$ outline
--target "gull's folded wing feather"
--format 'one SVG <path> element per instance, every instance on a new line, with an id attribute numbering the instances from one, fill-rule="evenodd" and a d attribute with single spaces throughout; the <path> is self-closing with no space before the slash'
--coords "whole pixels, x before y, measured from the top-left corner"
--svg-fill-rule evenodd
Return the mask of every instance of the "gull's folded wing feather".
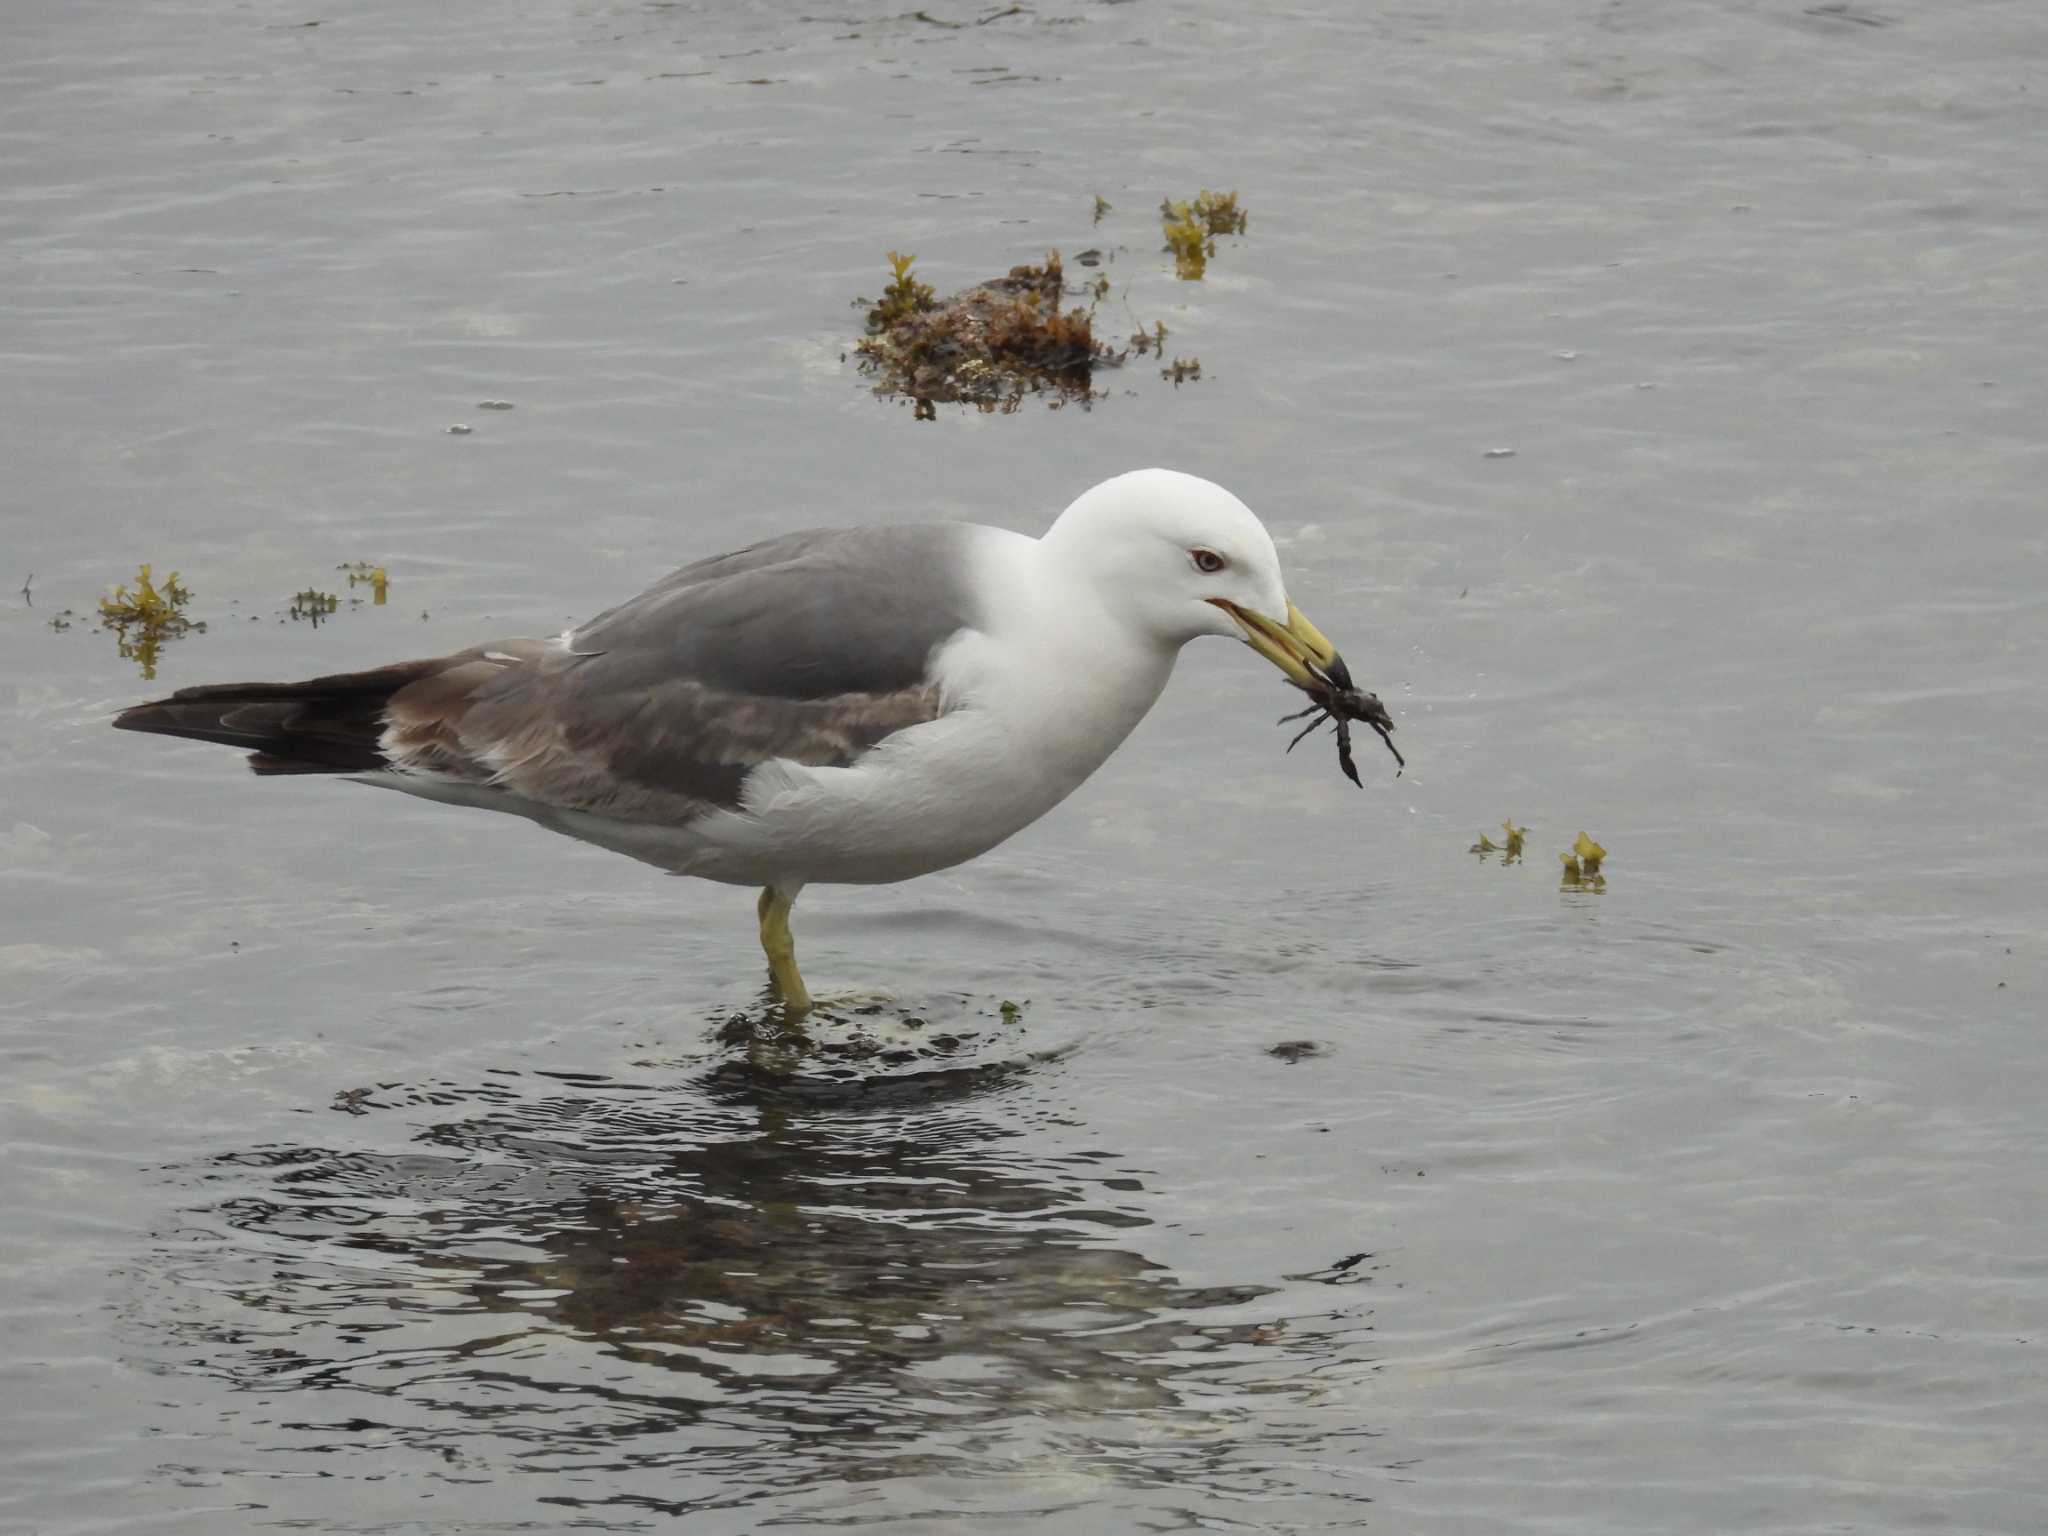
<path id="1" fill-rule="evenodd" d="M 932 655 L 949 637 L 979 621 L 966 574 L 972 528 L 942 525 L 798 533 L 687 567 L 556 641 L 506 640 L 441 658 L 293 684 L 220 685 L 193 689 L 123 712 L 116 725 L 249 746 L 259 772 L 395 770 L 502 789 L 546 805 L 627 818 L 677 822 L 740 803 L 743 780 L 755 766 L 777 758 L 821 766 L 849 764 L 889 734 L 937 717 L 946 705 L 929 671 Z"/>

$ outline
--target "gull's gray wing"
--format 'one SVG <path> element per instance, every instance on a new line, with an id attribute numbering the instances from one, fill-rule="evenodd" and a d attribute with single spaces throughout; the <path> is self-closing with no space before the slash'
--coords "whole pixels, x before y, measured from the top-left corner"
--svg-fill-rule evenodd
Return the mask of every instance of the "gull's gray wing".
<path id="1" fill-rule="evenodd" d="M 389 695 L 379 747 L 391 766 L 495 786 L 544 804 L 628 818 L 675 822 L 739 804 L 742 782 L 755 765 L 777 757 L 811 765 L 845 765 L 897 730 L 936 718 L 944 705 L 928 670 L 934 651 L 954 634 L 980 622 L 968 576 L 970 544 L 981 530 L 958 524 L 796 533 L 684 568 L 555 642 L 511 641 L 459 654 Z"/>

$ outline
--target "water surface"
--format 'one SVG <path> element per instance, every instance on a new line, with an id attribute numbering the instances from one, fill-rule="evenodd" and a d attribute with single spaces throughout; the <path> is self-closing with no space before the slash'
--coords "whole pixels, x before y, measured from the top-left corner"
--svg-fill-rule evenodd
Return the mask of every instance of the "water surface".
<path id="1" fill-rule="evenodd" d="M 2044 400 L 2048 158 L 2034 5 L 1493 4 L 1382 11 L 1150 3 L 813 14 L 760 5 L 85 6 L 29 0 L 0 20 L 0 402 L 9 441 L 0 623 L 0 1182 L 0 1521 L 31 1532 L 749 1530 L 793 1522 L 986 1531 L 1053 1513 L 1070 1529 L 2032 1532 L 2048 1494 L 2042 1015 Z M 1034 531 L 1095 478 L 1150 462 L 1222 479 L 1274 527 L 1298 599 L 1398 715 L 1407 775 L 1364 741 L 1355 791 L 1318 740 L 1282 756 L 1285 688 L 1240 649 L 1194 646 L 1154 717 L 1073 801 L 983 861 L 897 888 L 807 892 L 797 928 L 814 984 L 887 986 L 897 1004 L 804 1055 L 732 1043 L 761 983 L 748 901 L 502 820 L 322 781 L 253 781 L 226 752 L 108 732 L 115 707 L 186 682 L 313 673 L 561 627 L 687 560 L 795 526 L 963 516 Z M 1092 407 L 914 420 L 841 361 L 896 249 L 943 291 L 1091 245 L 1105 251 L 1104 325 L 1165 325 L 1202 377 L 1177 389 L 1135 360 Z M 206 622 L 144 681 L 80 612 L 144 560 L 182 573 Z M 1238 190 L 1252 217 L 1196 284 L 1174 281 L 1155 207 L 1205 188 Z M 360 559 L 390 570 L 390 601 L 291 623 L 290 596 Z M 1555 857 L 1583 827 L 1610 849 L 1604 891 L 1561 889 Z M 1465 852 L 1506 817 L 1533 828 L 1519 866 Z"/>

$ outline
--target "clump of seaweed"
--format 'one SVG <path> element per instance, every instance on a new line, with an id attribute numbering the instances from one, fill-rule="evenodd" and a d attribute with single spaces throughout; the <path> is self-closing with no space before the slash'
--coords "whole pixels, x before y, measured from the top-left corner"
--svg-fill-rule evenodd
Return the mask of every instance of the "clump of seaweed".
<path id="1" fill-rule="evenodd" d="M 1483 858 L 1496 853 L 1500 855 L 1500 861 L 1504 866 L 1517 863 L 1522 860 L 1527 827 L 1517 827 L 1510 819 L 1503 821 L 1504 843 L 1497 845 L 1484 833 L 1467 851 Z"/>
<path id="2" fill-rule="evenodd" d="M 1205 274 L 1207 260 L 1215 255 L 1215 235 L 1242 235 L 1248 232 L 1248 212 L 1239 206 L 1236 193 L 1213 193 L 1204 189 L 1195 199 L 1179 202 L 1164 198 L 1160 207 L 1166 249 L 1174 256 L 1176 276 L 1184 280 L 1201 280 Z"/>
<path id="3" fill-rule="evenodd" d="M 388 593 L 388 575 L 385 567 L 364 561 L 342 563 L 337 569 L 346 575 L 349 587 L 353 589 L 360 585 L 367 585 L 371 587 L 373 605 L 380 606 L 386 604 Z"/>
<path id="4" fill-rule="evenodd" d="M 1054 250 L 1040 267 L 1025 265 L 940 301 L 928 301 L 931 290 L 910 278 L 907 259 L 890 255 L 897 279 L 869 312 L 869 335 L 856 346 L 863 370 L 879 377 L 875 393 L 911 396 L 919 419 L 936 419 L 936 402 L 963 402 L 986 412 L 1013 412 L 1028 394 L 1050 393 L 1053 405 L 1094 399 L 1093 368 L 1120 365 L 1126 355 L 1094 339 L 1092 307 L 1061 308 L 1067 289 L 1059 252 Z M 891 307 L 890 294 L 899 293 L 903 301 Z"/>
<path id="5" fill-rule="evenodd" d="M 886 254 L 893 273 L 891 282 L 883 291 L 882 298 L 867 311 L 867 329 L 871 336 L 882 333 L 912 315 L 929 312 L 938 306 L 934 289 L 911 275 L 915 256 L 890 251 Z"/>
<path id="6" fill-rule="evenodd" d="M 1234 234 L 1242 236 L 1248 232 L 1248 212 L 1239 206 L 1237 192 L 1213 193 L 1204 189 L 1193 202 L 1189 211 L 1212 234 Z"/>
<path id="7" fill-rule="evenodd" d="M 170 573 L 159 586 L 152 578 L 152 565 L 141 564 L 133 590 L 124 583 L 99 604 L 100 626 L 115 633 L 120 656 L 139 662 L 144 680 L 154 680 L 161 646 L 166 641 L 206 629 L 205 622 L 192 620 L 182 611 L 194 595 L 181 582 L 177 572 Z"/>
<path id="8" fill-rule="evenodd" d="M 1193 221 L 1186 219 L 1168 219 L 1163 229 L 1167 249 L 1174 257 L 1176 276 L 1184 280 L 1200 280 L 1205 276 L 1207 256 L 1214 250 L 1213 240 Z"/>
<path id="9" fill-rule="evenodd" d="M 1099 225 L 1104 215 L 1111 211 L 1113 206 L 1099 194 L 1095 194 L 1094 200 L 1092 224 Z"/>
<path id="10" fill-rule="evenodd" d="M 1161 369 L 1161 378 L 1172 382 L 1177 389 L 1184 382 L 1198 381 L 1202 375 L 1200 359 L 1184 359 L 1176 357 L 1169 366 Z"/>
<path id="11" fill-rule="evenodd" d="M 326 618 L 338 611 L 339 601 L 338 595 L 309 588 L 294 594 L 288 613 L 291 619 L 308 621 L 316 628 Z"/>
<path id="12" fill-rule="evenodd" d="M 1560 855 L 1562 866 L 1561 887 L 1604 890 L 1606 882 L 1600 868 L 1607 854 L 1605 849 L 1581 830 L 1576 839 L 1572 851 Z"/>
<path id="13" fill-rule="evenodd" d="M 134 591 L 124 584 L 118 585 L 112 596 L 101 600 L 99 607 L 103 622 L 112 624 L 176 626 L 182 628 L 189 624 L 180 611 L 193 595 L 183 585 L 177 572 L 170 573 L 160 588 L 153 581 L 151 564 L 140 565 Z"/>

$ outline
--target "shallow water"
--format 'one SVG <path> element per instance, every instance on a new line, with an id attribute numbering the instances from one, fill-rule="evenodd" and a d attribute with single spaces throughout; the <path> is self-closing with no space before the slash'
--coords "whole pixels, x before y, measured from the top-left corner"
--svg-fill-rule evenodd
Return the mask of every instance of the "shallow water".
<path id="1" fill-rule="evenodd" d="M 0 17 L 0 398 L 9 467 L 0 617 L 1 1524 L 24 1530 L 436 1532 L 835 1524 L 987 1531 L 1053 1512 L 1072 1530 L 2036 1531 L 2048 1492 L 2048 1147 L 2044 1147 L 2043 449 L 2048 162 L 2034 5 L 1476 4 L 1381 13 L 1151 3 L 793 16 L 773 6 L 81 6 L 30 0 Z M 808 891 L 797 928 L 813 984 L 888 987 L 896 1005 L 795 1041 L 733 1042 L 761 984 L 749 901 L 501 820 L 321 781 L 252 781 L 224 751 L 108 732 L 113 708 L 183 682 L 310 673 L 560 627 L 687 559 L 798 525 L 961 515 L 1033 530 L 1095 478 L 1155 461 L 1224 480 L 1274 526 L 1298 598 L 1397 713 L 1406 775 L 1365 738 L 1354 791 L 1320 739 L 1281 755 L 1285 688 L 1241 650 L 1195 646 L 1154 717 L 1073 801 L 983 861 L 898 888 Z M 1105 250 L 1114 326 L 1164 324 L 1203 376 L 1176 389 L 1135 359 L 1093 408 L 915 421 L 840 361 L 895 248 L 943 291 L 1088 245 Z M 143 560 L 181 571 L 209 630 L 171 644 L 150 684 L 79 611 Z M 1173 280 L 1154 208 L 1207 187 L 1237 189 L 1252 215 L 1196 285 Z M 387 565 L 391 601 L 291 623 L 290 595 L 360 558 Z M 1561 888 L 1556 855 L 1584 827 L 1611 850 L 1603 890 Z M 1533 829 L 1519 866 L 1465 852 L 1506 816 Z"/>

